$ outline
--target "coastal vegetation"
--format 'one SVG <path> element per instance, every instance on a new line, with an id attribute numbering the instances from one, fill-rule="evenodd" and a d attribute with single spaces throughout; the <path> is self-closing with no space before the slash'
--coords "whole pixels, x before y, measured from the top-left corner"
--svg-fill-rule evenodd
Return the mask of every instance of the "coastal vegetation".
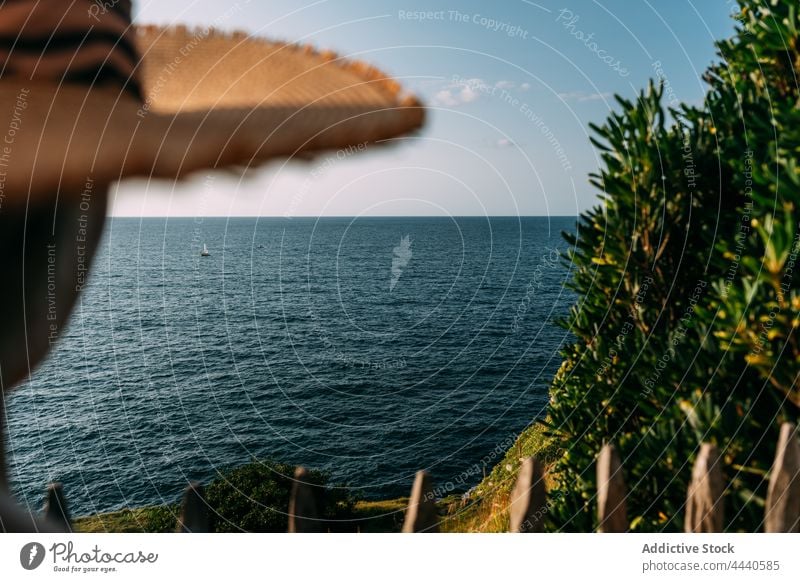
<path id="1" fill-rule="evenodd" d="M 759 531 L 767 480 L 781 421 L 797 421 L 800 404 L 797 328 L 800 324 L 800 265 L 796 265 L 800 244 L 800 169 L 800 118 L 797 74 L 800 69 L 799 23 L 796 2 L 740 0 L 735 36 L 716 44 L 720 60 L 703 75 L 710 89 L 702 106 L 678 102 L 665 73 L 655 63 L 656 80 L 633 101 L 617 97 L 619 107 L 602 126 L 594 126 L 593 143 L 602 155 L 602 167 L 591 179 L 603 203 L 580 216 L 578 236 L 566 235 L 573 248 L 568 255 L 578 300 L 563 323 L 577 338 L 563 353 L 564 361 L 552 384 L 547 433 L 563 445 L 564 453 L 551 467 L 555 500 L 548 516 L 550 530 L 590 531 L 597 527 L 591 507 L 596 487 L 594 466 L 597 452 L 606 441 L 616 443 L 629 484 L 628 511 L 632 531 L 681 531 L 689 470 L 702 442 L 713 442 L 721 450 L 727 484 L 725 500 L 731 531 Z"/>
<path id="2" fill-rule="evenodd" d="M 692 467 L 702 442 L 714 442 L 722 453 L 728 531 L 760 531 L 767 484 L 781 422 L 797 422 L 800 411 L 800 356 L 796 331 L 800 324 L 800 168 L 800 91 L 796 77 L 800 66 L 800 20 L 795 2 L 740 0 L 734 37 L 717 43 L 719 59 L 703 76 L 709 88 L 703 105 L 681 103 L 659 61 L 653 63 L 654 81 L 633 101 L 617 97 L 618 107 L 601 127 L 593 125 L 593 142 L 602 156 L 602 167 L 590 180 L 598 191 L 601 204 L 580 216 L 577 235 L 564 235 L 572 247 L 566 259 L 573 273 L 571 285 L 579 298 L 562 323 L 577 339 L 563 351 L 563 362 L 551 386 L 548 417 L 530 426 L 495 469 L 474 490 L 465 506 L 449 505 L 453 531 L 507 531 L 509 498 L 521 457 L 534 454 L 545 464 L 548 500 L 545 516 L 547 531 L 592 531 L 596 529 L 596 455 L 605 442 L 613 442 L 619 451 L 629 488 L 626 500 L 631 531 L 683 531 L 682 517 Z"/>
<path id="3" fill-rule="evenodd" d="M 222 471 L 204 490 L 210 518 L 210 530 L 216 532 L 286 532 L 287 510 L 293 482 L 295 466 L 264 460 L 260 460 Z M 309 470 L 305 478 L 314 492 L 320 516 L 326 521 L 323 530 L 334 532 L 369 532 L 400 531 L 408 500 L 404 498 L 388 500 L 360 500 L 353 496 L 346 487 L 332 486 L 327 473 L 319 470 Z M 104 532 L 123 533 L 141 532 L 160 533 L 176 531 L 181 509 L 177 503 L 122 510 L 74 519 L 75 531 L 98 533 Z"/>

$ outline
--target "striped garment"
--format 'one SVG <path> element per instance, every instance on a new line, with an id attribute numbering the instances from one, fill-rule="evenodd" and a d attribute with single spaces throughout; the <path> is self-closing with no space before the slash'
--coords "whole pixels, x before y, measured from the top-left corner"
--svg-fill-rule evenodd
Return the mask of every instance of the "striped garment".
<path id="1" fill-rule="evenodd" d="M 114 85 L 123 88 L 141 101 L 142 91 L 137 76 L 138 53 L 135 41 L 135 30 L 131 24 L 131 0 L 0 0 L 0 78 L 12 76 L 30 79 L 105 86 Z"/>

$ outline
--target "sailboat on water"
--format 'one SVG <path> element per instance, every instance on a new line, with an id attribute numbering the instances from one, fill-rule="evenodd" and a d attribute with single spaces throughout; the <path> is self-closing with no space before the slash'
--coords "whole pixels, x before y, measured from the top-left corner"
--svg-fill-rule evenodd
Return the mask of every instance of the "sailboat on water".
<path id="1" fill-rule="evenodd" d="M 206 244 L 204 242 L 203 247 L 203 248 L 200 254 L 201 257 L 206 257 L 210 256 L 210 253 L 207 248 Z"/>

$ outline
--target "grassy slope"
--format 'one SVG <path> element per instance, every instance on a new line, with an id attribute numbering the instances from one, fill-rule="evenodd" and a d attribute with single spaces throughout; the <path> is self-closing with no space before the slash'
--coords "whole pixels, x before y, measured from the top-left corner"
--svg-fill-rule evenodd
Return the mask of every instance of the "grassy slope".
<path id="1" fill-rule="evenodd" d="M 122 510 L 114 512 L 74 519 L 75 531 L 84 533 L 156 533 L 175 532 L 180 508 L 176 505 L 164 505 Z M 398 499 L 375 501 L 361 501 L 356 503 L 353 521 L 353 531 L 370 532 L 397 532 L 401 530 L 404 514 L 408 501 L 407 497 Z"/>
<path id="2" fill-rule="evenodd" d="M 543 425 L 534 424 L 521 433 L 516 443 L 471 494 L 468 500 L 454 499 L 444 500 L 446 514 L 442 530 L 448 532 L 506 532 L 509 526 L 509 498 L 517 476 L 522 458 L 535 455 L 549 467 L 560 454 L 558 444 L 551 438 L 545 435 Z"/>
<path id="3" fill-rule="evenodd" d="M 175 531 L 179 510 L 178 505 L 166 505 L 164 506 L 151 506 L 133 509 L 127 509 L 115 512 L 95 515 L 86 517 L 76 518 L 74 524 L 75 531 L 87 533 L 158 533 Z"/>
<path id="4" fill-rule="evenodd" d="M 516 443 L 478 486 L 471 493 L 469 499 L 464 500 L 459 496 L 450 497 L 439 502 L 442 519 L 442 532 L 506 532 L 509 525 L 508 509 L 509 499 L 522 459 L 534 454 L 548 466 L 560 455 L 558 444 L 551 438 L 546 436 L 542 425 L 534 424 L 521 433 Z M 175 531 L 179 510 L 178 505 L 166 505 L 123 510 L 116 512 L 75 519 L 75 530 L 81 532 L 113 532 L 117 533 L 144 532 L 158 533 Z M 370 532 L 400 532 L 408 499 L 399 499 L 357 502 L 354 510 L 353 531 Z"/>

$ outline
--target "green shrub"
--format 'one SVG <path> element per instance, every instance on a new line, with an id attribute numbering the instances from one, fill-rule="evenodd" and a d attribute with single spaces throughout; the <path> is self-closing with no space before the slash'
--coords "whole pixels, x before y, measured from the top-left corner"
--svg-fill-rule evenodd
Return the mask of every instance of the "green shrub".
<path id="1" fill-rule="evenodd" d="M 206 499 L 210 507 L 213 532 L 287 532 L 288 510 L 295 466 L 267 461 L 258 461 L 223 472 L 206 488 Z M 354 501 L 344 489 L 328 487 L 329 475 L 319 470 L 309 470 L 307 480 L 317 495 L 317 506 L 321 518 L 326 521 L 322 531 L 346 529 L 348 521 L 353 515 Z"/>
<path id="2" fill-rule="evenodd" d="M 581 215 L 578 236 L 567 235 L 578 301 L 564 322 L 577 341 L 563 351 L 564 361 L 551 388 L 550 431 L 565 443 L 566 452 L 554 468 L 558 501 L 550 515 L 552 529 L 586 531 L 595 527 L 595 456 L 604 442 L 613 440 L 620 451 L 629 490 L 628 513 L 634 531 L 680 531 L 691 465 L 701 442 L 714 441 L 721 448 L 728 487 L 725 498 L 728 530 L 757 531 L 761 525 L 767 473 L 772 461 L 780 421 L 798 419 L 800 363 L 796 333 L 800 295 L 797 264 L 800 179 L 796 163 L 800 149 L 798 18 L 794 0 L 742 1 L 735 37 L 717 44 L 722 62 L 707 70 L 708 95 L 702 108 L 664 101 L 664 82 L 652 83 L 634 103 L 617 97 L 620 107 L 597 132 L 593 142 L 602 152 L 602 169 L 591 178 L 605 204 Z"/>

